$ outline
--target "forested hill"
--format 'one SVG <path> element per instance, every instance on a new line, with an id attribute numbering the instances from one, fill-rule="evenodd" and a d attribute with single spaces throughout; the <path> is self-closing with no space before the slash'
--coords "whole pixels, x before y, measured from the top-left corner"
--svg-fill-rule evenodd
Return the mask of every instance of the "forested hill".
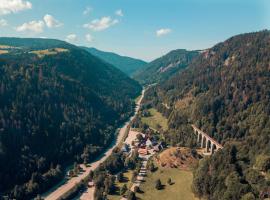
<path id="1" fill-rule="evenodd" d="M 106 52 L 93 48 L 81 47 L 84 49 L 89 52 L 93 55 L 111 64 L 119 69 L 128 75 L 131 76 L 137 71 L 144 67 L 147 63 L 144 61 L 138 59 L 130 58 L 132 57 L 123 56 L 110 52 Z"/>
<path id="2" fill-rule="evenodd" d="M 150 84 L 164 81 L 168 79 L 174 74 L 186 68 L 191 62 L 200 53 L 197 51 L 188 51 L 184 49 L 177 49 L 179 50 L 174 50 L 163 56 L 153 61 L 148 64 L 143 68 L 137 72 L 132 76 L 142 84 Z"/>
<path id="3" fill-rule="evenodd" d="M 252 33 L 238 35 L 227 40 L 202 53 L 186 70 L 150 92 L 148 99 L 154 99 L 153 104 L 169 117 L 169 129 L 166 140 L 174 144 L 178 143 L 193 146 L 196 142 L 189 141 L 193 134 L 189 124 L 193 123 L 226 146 L 221 150 L 209 158 L 203 158 L 194 175 L 193 188 L 197 196 L 213 200 L 235 200 L 258 199 L 270 186 L 270 117 L 270 31 L 264 31 Z M 165 102 L 169 108 L 164 107 Z"/>
<path id="4" fill-rule="evenodd" d="M 8 193 L 11 199 L 28 199 L 44 191 L 59 181 L 63 175 L 63 166 L 75 162 L 87 162 L 101 153 L 112 141 L 116 128 L 133 113 L 134 103 L 133 98 L 139 95 L 141 88 L 139 84 L 111 65 L 104 62 L 80 48 L 58 40 L 36 39 L 0 38 L 0 181 L 0 193 Z"/>
<path id="5" fill-rule="evenodd" d="M 53 48 L 57 48 L 55 47 L 62 48 L 60 47 L 64 48 L 66 47 L 69 48 L 75 48 L 77 47 L 73 45 L 63 41 L 55 39 L 51 39 L 31 38 L 18 38 L 4 37 L 0 37 L 1 47 L 1 49 L 6 49 L 9 47 L 4 47 L 5 45 L 8 46 L 19 49 L 27 50 L 35 50 Z"/>

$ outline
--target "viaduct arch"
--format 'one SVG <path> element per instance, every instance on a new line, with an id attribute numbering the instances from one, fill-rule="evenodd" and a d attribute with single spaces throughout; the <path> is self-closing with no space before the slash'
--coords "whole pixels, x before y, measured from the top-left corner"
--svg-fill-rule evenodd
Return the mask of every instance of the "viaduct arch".
<path id="1" fill-rule="evenodd" d="M 212 138 L 207 134 L 198 128 L 194 125 L 192 125 L 192 127 L 194 131 L 194 133 L 197 137 L 197 142 L 201 144 L 201 148 L 205 148 L 205 151 L 208 153 L 212 154 L 220 149 L 224 148 L 223 147 L 222 145 L 218 143 L 215 139 Z"/>

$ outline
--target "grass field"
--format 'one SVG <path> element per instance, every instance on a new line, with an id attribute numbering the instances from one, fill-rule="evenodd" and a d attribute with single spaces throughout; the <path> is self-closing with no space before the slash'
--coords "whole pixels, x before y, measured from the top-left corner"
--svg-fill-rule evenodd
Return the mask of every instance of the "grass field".
<path id="1" fill-rule="evenodd" d="M 157 109 L 152 108 L 150 109 L 149 110 L 149 111 L 151 115 L 150 117 L 144 117 L 141 119 L 143 123 L 145 123 L 151 127 L 155 129 L 158 129 L 159 124 L 161 126 L 163 130 L 167 130 L 168 128 L 167 120 L 166 118 L 162 116 L 163 115 L 156 110 Z"/>
<path id="2" fill-rule="evenodd" d="M 121 182 L 116 181 L 116 185 L 117 189 L 115 195 L 110 195 L 106 196 L 108 197 L 108 200 L 119 200 L 123 197 L 121 196 L 120 195 L 120 190 L 125 183 L 127 186 L 127 188 L 130 188 L 132 184 L 131 180 L 132 176 L 132 171 L 130 170 L 128 171 L 123 173 L 125 181 L 120 183 Z"/>
<path id="3" fill-rule="evenodd" d="M 136 196 L 140 198 L 138 199 L 145 200 L 153 200 L 157 199 L 164 200 L 198 200 L 194 196 L 191 190 L 192 179 L 193 177 L 192 172 L 188 171 L 185 171 L 174 168 L 165 168 L 159 167 L 159 168 L 156 172 L 152 173 L 148 173 L 148 175 L 145 182 L 140 186 L 140 189 L 144 192 L 142 193 L 137 193 Z M 159 190 L 155 189 L 155 180 L 160 179 L 162 184 L 165 187 L 161 190 Z M 168 178 L 172 178 L 172 185 L 168 185 L 167 182 Z"/>
<path id="4" fill-rule="evenodd" d="M 44 57 L 46 55 L 56 55 L 57 53 L 66 52 L 68 51 L 68 49 L 60 48 L 55 48 L 53 49 L 49 49 L 41 50 L 31 51 L 30 53 L 36 54 L 38 57 Z"/>
<path id="5" fill-rule="evenodd" d="M 8 52 L 8 50 L 0 50 L 0 54 L 7 54 Z"/>

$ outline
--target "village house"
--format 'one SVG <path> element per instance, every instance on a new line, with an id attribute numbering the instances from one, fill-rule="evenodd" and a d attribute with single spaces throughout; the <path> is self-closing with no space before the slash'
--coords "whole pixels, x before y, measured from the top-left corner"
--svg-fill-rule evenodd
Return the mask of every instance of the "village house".
<path id="1" fill-rule="evenodd" d="M 148 150 L 145 148 L 139 148 L 138 153 L 142 156 L 144 156 L 148 154 Z"/>
<path id="2" fill-rule="evenodd" d="M 88 183 L 88 187 L 90 188 L 94 187 L 94 183 L 95 182 L 91 181 L 89 182 Z"/>
<path id="3" fill-rule="evenodd" d="M 158 152 L 162 150 L 163 148 L 163 147 L 162 143 L 157 143 L 159 144 L 156 144 L 153 148 L 155 152 Z"/>

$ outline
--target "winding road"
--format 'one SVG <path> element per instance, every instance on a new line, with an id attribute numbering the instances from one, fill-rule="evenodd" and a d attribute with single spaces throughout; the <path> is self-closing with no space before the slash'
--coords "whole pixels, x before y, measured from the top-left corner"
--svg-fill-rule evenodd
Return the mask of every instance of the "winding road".
<path id="1" fill-rule="evenodd" d="M 125 136 L 125 133 L 130 122 L 134 119 L 138 112 L 140 108 L 142 99 L 144 98 L 145 89 L 143 89 L 142 94 L 140 98 L 136 104 L 134 115 L 129 118 L 129 119 L 120 130 L 116 140 L 111 147 L 107 149 L 107 150 L 102 156 L 100 159 L 94 162 L 90 163 L 91 167 L 86 167 L 83 165 L 80 166 L 83 167 L 84 172 L 77 176 L 70 179 L 66 182 L 58 187 L 53 191 L 49 194 L 42 197 L 46 200 L 58 200 L 76 186 L 76 184 L 80 182 L 85 178 L 86 178 L 89 173 L 94 170 L 110 156 L 114 148 L 120 144 L 123 140 Z M 94 199 L 94 188 L 89 188 L 85 193 L 84 192 L 80 198 L 81 199 L 86 199 L 90 200 Z"/>

